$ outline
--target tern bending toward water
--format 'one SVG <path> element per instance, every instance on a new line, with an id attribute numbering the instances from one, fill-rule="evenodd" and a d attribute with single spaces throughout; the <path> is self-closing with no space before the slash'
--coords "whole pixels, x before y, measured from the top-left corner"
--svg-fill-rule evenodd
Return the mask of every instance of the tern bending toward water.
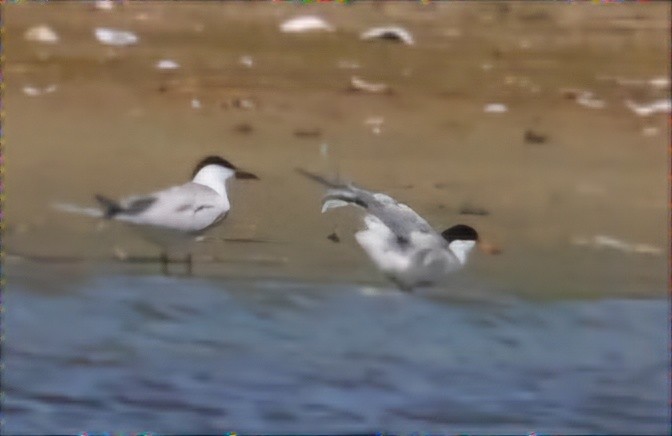
<path id="1" fill-rule="evenodd" d="M 231 207 L 226 190 L 226 182 L 233 177 L 240 179 L 259 179 L 255 175 L 238 169 L 228 161 L 218 156 L 209 156 L 199 161 L 192 174 L 192 180 L 184 184 L 140 196 L 133 196 L 117 201 L 101 195 L 94 196 L 103 209 L 81 207 L 76 205 L 62 204 L 55 205 L 60 210 L 123 222 L 140 231 L 144 237 L 162 248 L 161 256 L 162 270 L 164 274 L 168 274 L 168 250 L 185 250 L 195 237 L 222 222 L 226 217 Z M 186 259 L 188 274 L 192 273 L 192 257 L 189 251 Z"/>
<path id="2" fill-rule="evenodd" d="M 365 210 L 364 221 L 366 228 L 355 234 L 356 240 L 380 270 L 402 290 L 409 291 L 422 286 L 431 286 L 441 281 L 447 276 L 465 266 L 470 253 L 479 241 L 479 236 L 472 227 L 461 224 L 453 226 L 439 234 L 419 215 L 409 207 L 384 194 L 371 192 L 353 185 L 334 182 L 302 169 L 296 169 L 299 173 L 327 187 L 328 190 L 323 200 L 322 212 L 341 206 L 354 205 Z"/>

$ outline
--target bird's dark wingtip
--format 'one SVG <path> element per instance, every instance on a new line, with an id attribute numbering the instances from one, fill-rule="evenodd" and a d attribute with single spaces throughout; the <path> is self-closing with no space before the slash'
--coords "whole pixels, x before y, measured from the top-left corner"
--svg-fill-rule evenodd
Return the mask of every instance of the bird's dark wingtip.
<path id="1" fill-rule="evenodd" d="M 334 181 L 331 181 L 320 175 L 311 172 L 300 167 L 296 167 L 295 170 L 297 173 L 302 175 L 307 178 L 327 187 L 332 188 L 339 188 L 345 185 L 338 183 Z"/>
<path id="2" fill-rule="evenodd" d="M 95 194 L 95 198 L 103 208 L 103 217 L 108 219 L 111 218 L 123 210 L 123 209 L 116 201 L 112 200 L 107 197 L 100 194 Z"/>

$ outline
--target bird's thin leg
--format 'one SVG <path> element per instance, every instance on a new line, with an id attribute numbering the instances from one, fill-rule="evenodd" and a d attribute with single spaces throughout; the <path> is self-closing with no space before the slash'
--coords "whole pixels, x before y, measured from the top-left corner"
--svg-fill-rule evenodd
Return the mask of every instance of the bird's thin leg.
<path id="1" fill-rule="evenodd" d="M 407 293 L 412 293 L 414 292 L 414 288 L 411 286 L 399 283 L 397 284 L 400 290 Z"/>
<path id="2" fill-rule="evenodd" d="M 191 276 L 193 271 L 193 262 L 192 255 L 190 252 L 187 256 L 185 261 L 187 265 L 187 275 Z"/>
<path id="3" fill-rule="evenodd" d="M 408 285 L 402 281 L 391 275 L 387 275 L 388 279 L 390 279 L 401 291 L 409 293 L 413 293 L 413 286 Z"/>
<path id="4" fill-rule="evenodd" d="M 160 260 L 162 268 L 162 273 L 163 275 L 167 275 L 169 274 L 168 267 L 169 260 L 167 252 L 163 251 L 162 251 L 160 255 Z"/>

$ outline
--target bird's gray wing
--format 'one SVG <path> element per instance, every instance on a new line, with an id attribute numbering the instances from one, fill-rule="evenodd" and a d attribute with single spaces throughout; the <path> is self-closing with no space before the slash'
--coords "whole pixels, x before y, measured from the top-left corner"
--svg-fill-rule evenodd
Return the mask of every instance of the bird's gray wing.
<path id="1" fill-rule="evenodd" d="M 352 185 L 329 189 L 323 201 L 323 211 L 336 207 L 351 204 L 361 207 L 368 213 L 376 217 L 388 227 L 397 237 L 399 243 L 403 245 L 420 236 L 425 236 L 438 242 L 441 238 L 431 226 L 419 215 L 409 207 L 382 193 L 375 193 Z"/>
<path id="2" fill-rule="evenodd" d="M 433 246 L 439 245 L 443 246 L 445 241 L 425 220 L 408 206 L 395 200 L 390 196 L 380 193 L 375 193 L 359 187 L 354 184 L 328 180 L 324 177 L 301 168 L 296 168 L 298 173 L 328 188 L 327 192 L 323 200 L 322 213 L 332 208 L 350 205 L 355 205 L 365 209 L 367 213 L 376 217 L 395 234 L 400 245 L 404 245 L 412 241 L 421 241 L 423 245 L 427 244 Z"/>
<path id="3" fill-rule="evenodd" d="M 157 197 L 151 196 L 147 196 L 145 197 L 140 197 L 130 198 L 125 201 L 123 205 L 122 213 L 133 215 L 139 214 L 145 211 L 150 207 L 157 201 Z"/>
<path id="4" fill-rule="evenodd" d="M 182 185 L 149 194 L 145 196 L 130 197 L 119 202 L 124 211 L 115 215 L 115 219 L 142 225 L 148 225 L 178 229 L 185 231 L 194 231 L 210 226 L 217 217 L 226 212 L 218 202 L 219 198 L 218 193 L 207 187 L 192 183 Z M 128 210 L 134 210 L 136 213 L 127 213 Z"/>
<path id="5" fill-rule="evenodd" d="M 121 203 L 125 213 L 132 214 L 138 214 L 154 212 L 158 212 L 170 214 L 192 214 L 208 208 L 215 207 L 214 201 L 217 194 L 208 187 L 192 183 L 186 183 L 186 184 L 159 191 L 143 196 L 135 196 L 124 199 Z"/>
<path id="6" fill-rule="evenodd" d="M 96 194 L 95 198 L 103 209 L 101 212 L 102 216 L 109 219 L 121 214 L 126 215 L 137 215 L 147 210 L 150 206 L 156 202 L 157 198 L 152 196 L 136 197 L 131 197 L 119 203 L 101 194 Z"/>

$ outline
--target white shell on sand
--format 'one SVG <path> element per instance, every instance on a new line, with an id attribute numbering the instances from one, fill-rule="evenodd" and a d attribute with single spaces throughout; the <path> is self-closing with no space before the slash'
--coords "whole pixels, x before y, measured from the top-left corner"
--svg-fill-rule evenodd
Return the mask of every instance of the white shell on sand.
<path id="1" fill-rule="evenodd" d="M 651 245 L 643 243 L 631 243 L 606 235 L 596 235 L 591 238 L 579 237 L 572 237 L 571 241 L 572 245 L 593 247 L 595 249 L 611 249 L 627 253 L 632 253 L 652 255 L 662 255 L 663 251 L 661 248 Z"/>
<path id="2" fill-rule="evenodd" d="M 612 81 L 621 86 L 631 87 L 639 87 L 647 85 L 655 89 L 663 90 L 670 87 L 670 81 L 669 77 L 661 76 L 652 78 L 648 80 L 636 78 L 626 78 L 618 76 L 604 75 L 597 75 L 595 79 L 603 81 Z"/>
<path id="3" fill-rule="evenodd" d="M 655 88 L 661 89 L 665 89 L 670 87 L 670 78 L 668 77 L 663 76 L 659 77 L 653 78 L 648 81 L 649 85 Z"/>
<path id="4" fill-rule="evenodd" d="M 361 68 L 360 64 L 355 61 L 343 59 L 339 60 L 338 59 L 337 66 L 340 69 L 357 69 Z"/>
<path id="5" fill-rule="evenodd" d="M 650 116 L 656 113 L 668 113 L 672 111 L 672 100 L 668 99 L 660 99 L 647 104 L 638 104 L 630 100 L 626 100 L 625 105 L 632 111 L 637 115 L 641 117 L 645 117 Z"/>
<path id="6" fill-rule="evenodd" d="M 576 97 L 576 102 L 581 105 L 593 109 L 602 109 L 607 105 L 603 100 L 595 98 L 592 91 L 583 91 Z"/>
<path id="7" fill-rule="evenodd" d="M 95 8 L 99 10 L 105 11 L 109 11 L 113 10 L 115 5 L 113 0 L 96 0 L 95 3 Z"/>
<path id="8" fill-rule="evenodd" d="M 180 67 L 179 63 L 173 60 L 169 59 L 162 59 L 157 62 L 155 67 L 158 69 L 163 70 L 170 70 L 179 69 Z"/>
<path id="9" fill-rule="evenodd" d="M 579 105 L 593 109 L 602 109 L 606 107 L 605 101 L 594 97 L 594 93 L 591 91 L 583 89 L 571 88 L 561 88 L 560 90 L 561 94 L 567 98 L 576 101 Z"/>
<path id="10" fill-rule="evenodd" d="M 102 44 L 114 46 L 127 46 L 136 44 L 139 39 L 137 35 L 132 32 L 108 28 L 96 28 L 94 32 L 96 39 Z"/>
<path id="11" fill-rule="evenodd" d="M 352 89 L 359 91 L 363 91 L 373 93 L 381 93 L 388 92 L 390 89 L 388 85 L 381 83 L 371 83 L 364 80 L 356 76 L 351 76 L 351 85 Z"/>
<path id="12" fill-rule="evenodd" d="M 280 26 L 280 31 L 286 33 L 299 33 L 315 31 L 335 31 L 334 27 L 321 18 L 316 16 L 299 16 L 301 17 L 296 17 L 283 22 Z"/>
<path id="13" fill-rule="evenodd" d="M 375 117 L 371 117 L 367 118 L 364 122 L 364 124 L 371 127 L 373 133 L 377 135 L 380 135 L 382 131 L 382 126 L 384 122 L 384 118 L 379 116 Z"/>
<path id="14" fill-rule="evenodd" d="M 33 97 L 51 93 L 55 92 L 57 89 L 57 84 L 52 84 L 42 88 L 30 85 L 23 86 L 22 90 L 25 95 Z"/>
<path id="15" fill-rule="evenodd" d="M 505 104 L 501 103 L 489 103 L 491 104 L 486 104 L 484 108 L 484 112 L 489 113 L 503 113 L 508 112 L 508 108 Z"/>
<path id="16" fill-rule="evenodd" d="M 58 42 L 60 38 L 54 30 L 50 27 L 46 25 L 39 25 L 28 28 L 24 34 L 24 38 L 29 41 L 39 42 L 44 43 L 53 44 Z"/>
<path id="17" fill-rule="evenodd" d="M 239 63 L 251 69 L 254 65 L 254 60 L 252 56 L 248 55 L 244 55 L 239 58 Z"/>
<path id="18" fill-rule="evenodd" d="M 415 43 L 412 34 L 407 30 L 401 27 L 395 26 L 386 26 L 382 27 L 375 27 L 365 31 L 360 34 L 360 39 L 364 40 L 379 39 L 383 39 L 402 42 L 408 45 L 412 45 Z"/>

